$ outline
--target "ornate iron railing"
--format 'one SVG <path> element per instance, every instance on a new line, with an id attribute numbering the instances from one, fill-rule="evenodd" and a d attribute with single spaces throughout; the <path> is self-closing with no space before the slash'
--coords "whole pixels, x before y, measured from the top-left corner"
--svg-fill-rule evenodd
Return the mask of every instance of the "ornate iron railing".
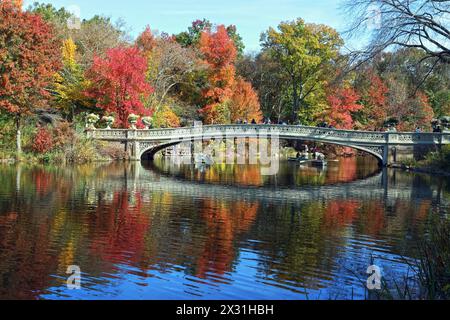
<path id="1" fill-rule="evenodd" d="M 212 126 L 205 126 L 165 129 L 139 130 L 113 129 L 108 129 L 88 130 L 88 135 L 95 139 L 111 141 L 126 141 L 130 140 L 147 141 L 162 141 L 182 139 L 217 138 L 253 137 L 276 136 L 283 139 L 300 139 L 311 140 L 350 145 L 355 144 L 362 145 L 397 145 L 438 144 L 450 144 L 450 132 L 442 133 L 373 132 L 369 131 L 342 130 L 302 126 L 276 125 L 216 125 Z"/>

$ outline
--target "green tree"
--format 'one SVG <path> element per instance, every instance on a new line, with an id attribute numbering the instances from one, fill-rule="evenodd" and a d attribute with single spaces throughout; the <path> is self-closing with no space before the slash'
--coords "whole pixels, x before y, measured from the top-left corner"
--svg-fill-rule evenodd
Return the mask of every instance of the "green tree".
<path id="1" fill-rule="evenodd" d="M 200 39 L 202 32 L 206 32 L 210 31 L 214 27 L 213 23 L 206 19 L 194 21 L 187 31 L 182 32 L 176 35 L 175 36 L 176 41 L 185 47 L 196 46 L 199 44 Z M 239 56 L 242 57 L 244 52 L 245 46 L 242 38 L 238 32 L 235 25 L 229 25 L 226 29 L 228 36 L 232 39 L 237 50 Z"/>
<path id="2" fill-rule="evenodd" d="M 326 97 L 324 90 L 330 77 L 333 73 L 330 69 L 339 57 L 339 50 L 344 43 L 337 31 L 325 25 L 310 24 L 306 23 L 302 19 L 298 19 L 290 22 L 282 22 L 278 27 L 278 31 L 272 28 L 263 34 L 261 39 L 264 50 L 268 51 L 275 60 L 279 62 L 282 67 L 283 72 L 288 76 L 289 80 L 292 110 L 290 118 L 292 122 L 297 122 L 302 114 L 303 120 L 312 121 L 311 108 L 320 104 Z"/>
<path id="3" fill-rule="evenodd" d="M 72 13 L 69 12 L 63 7 L 59 9 L 56 8 L 51 4 L 35 2 L 32 5 L 28 6 L 27 11 L 31 13 L 39 14 L 45 21 L 52 24 L 56 34 L 62 40 L 68 38 L 70 34 L 70 31 L 68 27 L 68 22 L 71 17 L 73 17 Z"/>

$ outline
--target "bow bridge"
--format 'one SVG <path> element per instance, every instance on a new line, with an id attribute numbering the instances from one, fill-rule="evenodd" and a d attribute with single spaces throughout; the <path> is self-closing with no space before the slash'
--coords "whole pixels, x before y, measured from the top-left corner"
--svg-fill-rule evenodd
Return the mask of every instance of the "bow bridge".
<path id="1" fill-rule="evenodd" d="M 265 138 L 288 140 L 296 140 L 323 143 L 353 148 L 370 154 L 376 157 L 382 165 L 388 165 L 396 161 L 396 156 L 399 149 L 407 150 L 411 154 L 424 153 L 428 150 L 450 143 L 450 133 L 422 133 L 392 132 L 379 132 L 344 130 L 301 126 L 279 125 L 213 125 L 211 126 L 200 126 L 170 129 L 135 130 L 131 129 L 105 129 L 87 130 L 88 136 L 98 140 L 123 143 L 132 160 L 140 160 L 144 157 L 150 159 L 158 152 L 166 148 L 185 142 L 189 142 L 226 139 Z"/>

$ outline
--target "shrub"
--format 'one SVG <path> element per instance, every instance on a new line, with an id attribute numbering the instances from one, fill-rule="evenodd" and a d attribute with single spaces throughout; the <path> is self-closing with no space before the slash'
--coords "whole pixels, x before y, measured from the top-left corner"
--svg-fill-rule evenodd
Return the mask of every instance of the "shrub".
<path id="1" fill-rule="evenodd" d="M 75 138 L 75 132 L 72 128 L 69 123 L 65 122 L 61 123 L 53 129 L 54 143 L 55 148 L 58 148 L 63 149 L 72 144 Z"/>
<path id="2" fill-rule="evenodd" d="M 54 145 L 53 142 L 53 138 L 51 132 L 47 129 L 43 127 L 41 127 L 37 132 L 34 138 L 34 141 L 32 147 L 33 151 L 40 154 L 43 154 L 53 149 Z"/>

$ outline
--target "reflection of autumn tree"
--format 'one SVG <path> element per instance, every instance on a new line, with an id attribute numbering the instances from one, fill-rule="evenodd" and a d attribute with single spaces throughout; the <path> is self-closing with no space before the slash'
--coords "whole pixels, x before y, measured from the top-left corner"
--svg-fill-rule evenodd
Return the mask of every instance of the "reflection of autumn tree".
<path id="1" fill-rule="evenodd" d="M 126 191 L 119 191 L 114 193 L 112 203 L 107 205 L 105 204 L 100 204 L 96 213 L 92 218 L 89 236 L 91 239 L 91 251 L 93 255 L 100 257 L 103 261 L 118 262 L 126 260 L 130 260 L 134 262 L 141 262 L 145 251 L 145 238 L 150 226 L 150 218 L 144 211 L 142 207 L 142 196 L 139 192 L 133 194 Z"/>
<path id="2" fill-rule="evenodd" d="M 306 288 L 319 288 L 323 285 L 310 273 L 315 271 L 319 274 L 330 274 L 336 263 L 337 249 L 342 246 L 343 237 L 335 237 L 341 229 L 324 223 L 326 206 L 318 202 L 304 203 L 302 208 L 286 204 L 275 205 L 268 208 L 264 216 L 260 216 L 255 224 L 256 234 L 251 235 L 260 241 L 257 249 L 265 258 L 261 265 L 267 277 L 282 283 L 296 283 Z"/>
<path id="3" fill-rule="evenodd" d="M 206 223 L 206 237 L 202 253 L 198 259 L 196 275 L 201 278 L 207 278 L 209 273 L 218 275 L 222 275 L 232 270 L 232 265 L 236 257 L 237 252 L 236 241 L 241 235 L 249 230 L 255 219 L 259 208 L 259 204 L 251 204 L 243 202 L 228 203 L 215 200 L 204 200 L 201 207 L 202 217 Z"/>
<path id="4" fill-rule="evenodd" d="M 361 202 L 356 200 L 332 200 L 327 203 L 324 218 L 324 225 L 328 228 L 333 229 L 338 228 L 342 228 L 351 225 L 358 216 L 360 207 L 361 207 Z"/>
<path id="5" fill-rule="evenodd" d="M 340 159 L 338 166 L 338 170 L 331 170 L 328 172 L 327 183 L 333 183 L 353 181 L 357 179 L 357 170 L 358 166 L 357 162 L 357 158 L 353 157 L 349 158 L 344 158 Z"/>
<path id="6" fill-rule="evenodd" d="M 52 175 L 47 172 L 44 170 L 36 170 L 35 172 L 34 170 L 32 177 L 34 181 L 37 193 L 42 196 L 46 194 L 50 191 L 49 188 L 51 186 L 52 180 Z"/>
<path id="7" fill-rule="evenodd" d="M 362 232 L 373 237 L 379 236 L 385 228 L 387 223 L 385 209 L 385 204 L 380 201 L 366 201 L 362 203 L 362 207 L 360 211 L 359 220 L 359 224 L 362 228 Z"/>
<path id="8" fill-rule="evenodd" d="M 25 215 L 12 212 L 1 216 L 0 225 L 0 261 L 0 299 L 34 299 L 47 287 L 51 280 L 49 270 L 56 270 L 57 261 L 54 256 L 50 253 L 52 244 L 49 237 L 50 231 L 50 225 L 43 223 L 37 224 L 33 223 L 33 215 Z"/>
<path id="9" fill-rule="evenodd" d="M 197 172 L 197 179 L 203 178 L 204 181 L 211 183 L 232 183 L 240 185 L 253 186 L 263 186 L 263 178 L 261 174 L 261 168 L 256 165 L 215 165 L 208 168 L 204 174 Z"/>

